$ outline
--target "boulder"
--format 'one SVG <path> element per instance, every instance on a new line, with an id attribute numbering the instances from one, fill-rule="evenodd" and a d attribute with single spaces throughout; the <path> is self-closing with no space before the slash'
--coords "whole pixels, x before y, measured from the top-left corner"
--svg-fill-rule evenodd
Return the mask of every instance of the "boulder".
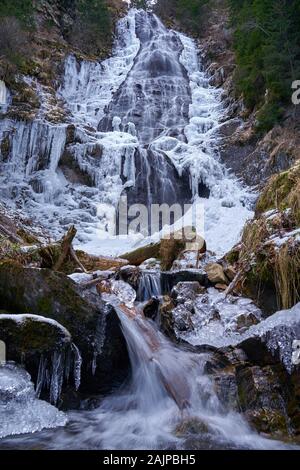
<path id="1" fill-rule="evenodd" d="M 184 303 L 188 300 L 192 300 L 191 301 L 195 299 L 197 295 L 205 292 L 205 288 L 197 281 L 192 281 L 188 282 L 180 282 L 172 289 L 171 293 L 171 297 L 175 300 L 177 304 Z"/>
<path id="2" fill-rule="evenodd" d="M 209 263 L 205 268 L 209 281 L 214 284 L 228 284 L 228 280 L 221 265 L 217 263 Z"/>
<path id="3" fill-rule="evenodd" d="M 66 345 L 70 345 L 72 341 L 71 335 L 66 328 L 62 327 L 59 323 L 53 320 L 40 316 L 28 314 L 10 314 L 0 313 L 0 339 L 6 343 L 6 349 L 7 359 L 21 361 L 22 356 L 26 355 L 28 357 L 32 356 L 52 353 L 53 351 L 58 350 Z"/>
<path id="4" fill-rule="evenodd" d="M 208 286 L 208 281 L 206 273 L 204 273 L 198 270 L 191 270 L 185 269 L 187 270 L 183 270 L 164 272 L 161 273 L 161 281 L 163 294 L 167 294 L 171 292 L 174 286 L 181 282 L 198 282 L 201 286 L 206 287 Z"/>
<path id="5" fill-rule="evenodd" d="M 55 320 L 69 331 L 75 344 L 79 349 L 83 359 L 82 370 L 82 381 L 81 390 L 91 392 L 98 392 L 109 389 L 116 380 L 122 380 L 127 372 L 129 363 L 125 341 L 120 327 L 119 320 L 114 310 L 99 299 L 98 295 L 84 290 L 82 294 L 80 289 L 73 281 L 63 274 L 46 269 L 26 268 L 11 262 L 7 262 L 0 265 L 0 308 L 11 313 L 26 312 L 43 316 Z M 29 370 L 34 380 L 37 375 L 37 369 Z"/>

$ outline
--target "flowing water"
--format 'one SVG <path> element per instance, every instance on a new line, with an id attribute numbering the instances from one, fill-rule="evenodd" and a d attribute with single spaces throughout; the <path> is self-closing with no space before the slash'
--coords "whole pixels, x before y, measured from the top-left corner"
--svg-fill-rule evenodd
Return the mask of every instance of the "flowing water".
<path id="1" fill-rule="evenodd" d="M 114 297 L 112 302 L 119 316 L 129 352 L 132 374 L 130 380 L 120 389 L 103 399 L 100 406 L 90 411 L 80 411 L 67 413 L 69 422 L 65 427 L 53 430 L 45 430 L 31 435 L 2 439 L 1 448 L 27 448 L 58 449 L 220 449 L 236 448 L 253 449 L 271 449 L 288 448 L 284 444 L 261 437 L 254 433 L 238 413 L 225 411 L 215 394 L 212 381 L 204 372 L 207 354 L 195 354 L 172 344 L 159 330 L 157 325 L 139 312 L 139 304 L 129 311 L 123 304 L 117 304 Z M 57 422 L 57 426 L 65 424 Z"/>
<path id="2" fill-rule="evenodd" d="M 122 194 L 127 194 L 130 202 L 167 203 L 203 202 L 205 210 L 205 231 L 208 247 L 221 255 L 234 245 L 245 222 L 251 215 L 249 203 L 252 194 L 218 161 L 219 133 L 226 115 L 221 99 L 222 91 L 211 87 L 207 75 L 202 69 L 194 41 L 183 35 L 167 29 L 153 13 L 133 9 L 119 22 L 113 57 L 101 63 L 79 62 L 73 56 L 67 57 L 63 79 L 58 95 L 64 99 L 69 112 L 68 123 L 52 125 L 43 114 L 46 104 L 44 90 L 40 90 L 42 106 L 39 118 L 29 124 L 8 119 L 0 121 L 0 141 L 6 138 L 6 151 L 0 155 L 0 195 L 7 203 L 42 221 L 54 236 L 60 236 L 72 222 L 78 227 L 77 245 L 91 253 L 112 254 L 125 252 L 136 240 L 112 241 L 105 238 L 111 207 L 117 207 Z M 92 410 L 67 413 L 69 421 L 65 427 L 2 440 L 1 446 L 9 448 L 58 448 L 111 449 L 280 448 L 282 444 L 262 438 L 252 432 L 240 415 L 224 410 L 214 391 L 212 382 L 204 372 L 207 355 L 196 355 L 173 344 L 163 336 L 156 324 L 139 313 L 127 315 L 121 304 L 116 307 L 130 354 L 132 375 L 124 386 L 102 400 L 100 406 Z M 160 275 L 144 271 L 137 300 L 144 300 L 161 294 Z M 80 369 L 80 357 L 76 351 L 75 370 Z M 59 358 L 54 358 L 54 365 L 59 367 Z M 79 387 L 78 373 L 74 379 Z"/>

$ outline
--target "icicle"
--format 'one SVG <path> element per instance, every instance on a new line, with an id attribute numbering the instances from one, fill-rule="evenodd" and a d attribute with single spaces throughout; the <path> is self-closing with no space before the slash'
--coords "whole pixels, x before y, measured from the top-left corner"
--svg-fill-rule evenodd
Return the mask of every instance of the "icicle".
<path id="1" fill-rule="evenodd" d="M 73 372 L 74 378 L 74 382 L 76 391 L 79 389 L 81 381 L 81 374 L 82 358 L 79 350 L 76 345 L 72 342 L 71 349 L 72 350 L 74 357 Z"/>
<path id="2" fill-rule="evenodd" d="M 120 132 L 121 130 L 121 122 L 122 122 L 120 118 L 121 117 L 115 116 L 112 121 L 112 125 L 114 133 L 115 132 Z"/>
<path id="3" fill-rule="evenodd" d="M 52 369 L 51 373 L 50 392 L 50 402 L 55 405 L 58 401 L 60 397 L 63 383 L 64 372 L 63 361 L 64 354 L 60 352 L 55 351 L 52 356 Z"/>

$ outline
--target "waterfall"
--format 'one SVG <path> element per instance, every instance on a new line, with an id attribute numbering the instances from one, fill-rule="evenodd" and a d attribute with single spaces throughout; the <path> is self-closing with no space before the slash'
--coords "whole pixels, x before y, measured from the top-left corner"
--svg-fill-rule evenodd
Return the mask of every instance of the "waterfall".
<path id="1" fill-rule="evenodd" d="M 129 204 L 142 203 L 148 207 L 152 204 L 169 204 L 204 203 L 205 231 L 208 248 L 222 255 L 236 243 L 245 221 L 253 214 L 250 209 L 251 194 L 218 160 L 219 129 L 226 118 L 221 99 L 222 90 L 210 86 L 208 77 L 202 69 L 195 42 L 182 34 L 166 28 L 152 12 L 130 9 L 127 15 L 118 22 L 112 57 L 101 62 L 79 61 L 72 54 L 66 58 L 62 81 L 57 93 L 58 99 L 63 99 L 68 113 L 67 123 L 50 123 L 42 111 L 33 122 L 4 119 L 0 122 L 0 195 L 8 205 L 19 208 L 40 221 L 54 237 L 60 237 L 72 222 L 78 228 L 78 246 L 92 254 L 117 255 L 128 250 L 136 241 L 136 236 L 126 239 L 127 249 L 117 240 L 109 240 L 109 216 L 101 208 L 107 204 L 116 209 L 123 194 L 127 194 Z M 41 109 L 49 107 L 45 93 L 40 93 Z M 28 85 L 31 77 L 23 77 Z"/>
<path id="2" fill-rule="evenodd" d="M 175 345 L 160 332 L 158 327 L 152 320 L 146 319 L 136 307 L 129 310 L 112 295 L 111 302 L 119 317 L 129 353 L 132 373 L 128 383 L 102 400 L 101 405 L 91 411 L 84 411 L 69 413 L 69 419 L 72 424 L 72 433 L 64 428 L 40 435 L 26 436 L 18 441 L 21 445 L 36 445 L 38 441 L 47 449 L 109 449 L 113 450 L 132 449 L 189 449 L 192 432 L 194 446 L 204 448 L 227 449 L 232 448 L 253 449 L 273 449 L 288 448 L 285 444 L 262 437 L 253 432 L 239 413 L 226 411 L 217 398 L 212 380 L 203 372 L 208 358 L 207 354 L 196 354 Z"/>
<path id="3" fill-rule="evenodd" d="M 162 295 L 161 282 L 161 273 L 158 271 L 151 271 L 143 270 L 140 277 L 139 282 L 137 293 L 137 300 L 142 302 L 150 299 L 153 297 L 158 297 Z"/>
<path id="4" fill-rule="evenodd" d="M 6 86 L 5 82 L 2 80 L 0 80 L 0 111 L 2 112 L 6 112 L 9 104 L 10 99 L 10 95 L 9 91 Z"/>

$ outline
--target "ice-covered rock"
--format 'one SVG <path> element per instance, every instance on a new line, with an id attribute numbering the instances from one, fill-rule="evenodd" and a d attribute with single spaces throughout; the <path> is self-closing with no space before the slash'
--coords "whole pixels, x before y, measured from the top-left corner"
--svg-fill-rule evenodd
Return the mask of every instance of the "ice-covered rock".
<path id="1" fill-rule="evenodd" d="M 0 438 L 7 436 L 20 434 L 33 433 L 46 428 L 53 428 L 66 425 L 67 421 L 67 417 L 64 413 L 59 411 L 53 406 L 43 401 L 36 398 L 34 387 L 29 374 L 22 368 L 12 363 L 8 363 L 5 365 L 0 366 L 0 415 L 1 421 L 0 434 Z"/>

